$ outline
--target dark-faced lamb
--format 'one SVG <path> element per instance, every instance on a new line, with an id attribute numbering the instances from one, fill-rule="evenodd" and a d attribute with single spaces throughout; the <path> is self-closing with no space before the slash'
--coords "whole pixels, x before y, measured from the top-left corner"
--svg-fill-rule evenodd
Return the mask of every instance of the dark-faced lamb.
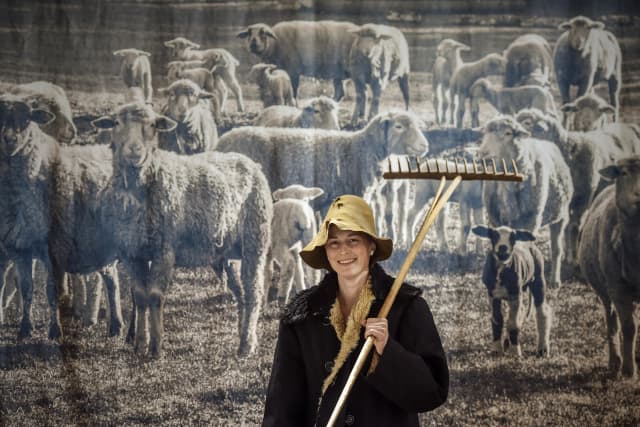
<path id="1" fill-rule="evenodd" d="M 311 128 L 331 130 L 340 130 L 338 114 L 338 103 L 331 99 L 325 96 L 311 98 L 304 102 L 302 108 L 286 106 L 274 106 L 268 107 L 261 111 L 256 118 L 254 124 L 255 126 L 272 127 L 288 127 Z"/>
<path id="2" fill-rule="evenodd" d="M 578 259 L 583 276 L 596 292 L 603 305 L 606 324 L 609 360 L 609 368 L 613 375 L 633 378 L 637 377 L 636 356 L 636 348 L 638 324 L 636 308 L 640 300 L 640 265 L 637 260 L 640 249 L 640 155 L 620 160 L 600 170 L 604 178 L 614 181 L 615 185 L 607 187 L 594 201 L 585 217 L 578 249 Z"/>
<path id="3" fill-rule="evenodd" d="M 585 132 L 599 129 L 611 122 L 610 117 L 615 115 L 615 108 L 609 104 L 594 92 L 590 92 L 563 106 L 561 108 L 565 118 L 563 125 L 567 130 L 571 130 Z M 569 117 L 573 118 L 569 121 Z"/>
<path id="4" fill-rule="evenodd" d="M 262 304 L 267 256 L 271 241 L 272 202 L 269 186 L 259 166 L 241 154 L 210 152 L 186 156 L 158 149 L 157 131 L 171 131 L 176 125 L 170 118 L 156 113 L 148 105 L 136 103 L 121 106 L 112 118 L 107 116 L 94 121 L 95 127 L 113 129 L 113 158 L 114 176 L 112 182 L 116 200 L 113 204 L 118 225 L 115 236 L 119 244 L 122 265 L 128 270 L 132 283 L 135 310 L 128 337 L 134 337 L 136 354 L 142 355 L 148 350 L 152 357 L 161 356 L 163 333 L 163 315 L 166 298 L 176 267 L 191 268 L 207 265 L 220 275 L 226 271 L 226 283 L 236 298 L 238 309 L 239 341 L 238 352 L 241 356 L 253 353 L 258 345 L 257 324 Z M 150 315 L 149 330 L 146 321 L 147 311 Z"/>
<path id="5" fill-rule="evenodd" d="M 138 87 L 142 89 L 145 101 L 151 103 L 153 95 L 151 68 L 149 60 L 150 53 L 134 48 L 118 50 L 112 53 L 115 56 L 122 57 L 120 70 L 122 78 L 127 88 Z"/>
<path id="6" fill-rule="evenodd" d="M 255 81 L 258 86 L 260 98 L 264 107 L 279 105 L 295 106 L 296 103 L 290 78 L 286 71 L 278 68 L 273 64 L 265 64 L 261 63 L 253 66 L 250 71 L 249 75 L 249 79 Z"/>
<path id="7" fill-rule="evenodd" d="M 548 303 L 547 289 L 544 274 L 544 259 L 541 251 L 534 243 L 535 237 L 530 231 L 501 226 L 496 228 L 480 225 L 473 228 L 473 233 L 480 237 L 489 239 L 492 247 L 487 254 L 483 270 L 482 280 L 488 292 L 491 308 L 491 324 L 494 350 L 499 354 L 503 354 L 505 341 L 508 345 L 508 350 L 518 356 L 522 356 L 520 340 L 520 330 L 531 309 L 531 298 L 536 309 L 537 339 L 537 357 L 548 356 L 550 351 L 550 333 L 552 322 L 552 311 Z M 503 341 L 504 316 L 502 310 L 502 301 L 507 301 L 509 309 L 507 324 L 508 339 Z M 525 311 L 526 295 L 529 295 L 529 310 Z"/>
<path id="8" fill-rule="evenodd" d="M 451 77 L 463 62 L 461 55 L 461 51 L 471 51 L 470 47 L 464 44 L 448 38 L 441 41 L 437 47 L 437 55 L 432 68 L 432 89 L 433 93 L 432 97 L 433 105 L 435 111 L 436 123 L 440 125 L 446 123 L 447 111 L 451 102 L 450 98 L 449 89 L 450 81 Z"/>
<path id="9" fill-rule="evenodd" d="M 173 61 L 168 64 L 167 81 L 171 84 L 180 79 L 187 79 L 192 81 L 198 85 L 201 89 L 213 95 L 210 99 L 212 113 L 213 113 L 217 123 L 221 123 L 222 115 L 228 94 L 228 88 L 220 76 L 203 67 L 204 61 Z"/>

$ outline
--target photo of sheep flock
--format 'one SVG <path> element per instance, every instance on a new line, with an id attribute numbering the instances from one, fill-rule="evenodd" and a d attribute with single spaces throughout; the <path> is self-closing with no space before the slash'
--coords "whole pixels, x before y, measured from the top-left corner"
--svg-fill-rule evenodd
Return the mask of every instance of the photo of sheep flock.
<path id="1" fill-rule="evenodd" d="M 373 206 L 379 234 L 394 239 L 394 253 L 382 266 L 393 276 L 399 271 L 439 184 L 434 180 L 387 180 L 381 175 L 391 165 L 440 160 L 501 169 L 502 159 L 524 176 L 523 182 L 463 181 L 430 230 L 406 278 L 430 305 L 451 369 L 449 395 L 446 404 L 419 417 L 422 426 L 613 426 L 640 425 L 636 306 L 640 301 L 640 9 L 633 1 L 507 0 L 341 0 L 122 0 L 4 1 L 0 10 L 0 426 L 169 425 L 260 426 L 282 309 L 297 293 L 316 284 L 325 273 L 305 266 L 297 254 L 312 238 L 332 201 L 343 193 L 362 196 Z"/>

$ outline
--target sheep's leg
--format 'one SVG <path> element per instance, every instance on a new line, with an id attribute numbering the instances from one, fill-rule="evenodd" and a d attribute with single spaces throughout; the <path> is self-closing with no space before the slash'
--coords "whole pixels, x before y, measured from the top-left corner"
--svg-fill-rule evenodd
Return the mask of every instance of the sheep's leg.
<path id="1" fill-rule="evenodd" d="M 242 90 L 239 84 L 235 75 L 231 73 L 226 69 L 222 68 L 220 74 L 223 80 L 234 95 L 236 99 L 237 105 L 237 109 L 240 113 L 245 111 L 243 100 Z"/>
<path id="2" fill-rule="evenodd" d="M 521 328 L 523 319 L 522 301 L 522 292 L 517 295 L 509 295 L 508 301 L 509 309 L 509 314 L 507 324 L 507 328 L 509 336 L 509 342 L 510 344 L 509 351 L 514 353 L 518 358 L 522 356 L 521 346 L 519 342 L 519 332 Z"/>
<path id="3" fill-rule="evenodd" d="M 293 286 L 294 282 L 294 273 L 295 275 L 294 260 L 290 258 L 290 254 L 287 251 L 286 257 L 281 266 L 279 279 L 278 286 L 277 299 L 279 304 L 283 304 L 287 302 Z"/>
<path id="4" fill-rule="evenodd" d="M 614 303 L 619 316 L 621 326 L 622 338 L 622 375 L 629 378 L 635 379 L 637 370 L 636 368 L 635 355 L 636 339 L 638 326 L 635 318 L 634 317 L 634 304 L 628 300 L 623 301 L 615 301 Z"/>
<path id="5" fill-rule="evenodd" d="M 494 352 L 498 355 L 502 355 L 504 351 L 502 339 L 502 333 L 504 324 L 504 320 L 502 312 L 501 300 L 497 298 L 491 298 L 490 303 L 491 303 L 492 315 L 491 321 L 493 340 L 493 346 Z"/>
<path id="6" fill-rule="evenodd" d="M 163 252 L 162 256 L 158 259 L 152 262 L 149 272 L 149 279 L 146 286 L 147 292 L 150 316 L 150 332 L 149 351 L 152 358 L 159 358 L 161 354 L 162 350 L 164 331 L 164 321 L 163 317 L 164 307 L 166 300 L 166 295 L 173 277 L 175 262 L 175 256 L 172 251 L 168 250 Z"/>
<path id="7" fill-rule="evenodd" d="M 472 210 L 468 204 L 465 200 L 460 200 L 459 205 L 460 227 L 458 242 L 458 249 L 459 253 L 463 255 L 467 255 L 467 243 L 468 237 L 470 233 L 471 227 L 471 222 Z"/>
<path id="8" fill-rule="evenodd" d="M 548 303 L 545 301 L 538 306 L 536 306 L 536 323 L 538 335 L 537 348 L 537 357 L 545 357 L 550 355 L 550 333 L 552 321 L 552 313 L 551 308 Z"/>
<path id="9" fill-rule="evenodd" d="M 552 289 L 559 289 L 561 285 L 561 268 L 564 249 L 564 232 L 567 224 L 567 220 L 563 219 L 550 225 L 551 261 L 551 279 L 549 282 Z"/>
<path id="10" fill-rule="evenodd" d="M 479 98 L 475 96 L 473 96 L 470 100 L 471 127 L 475 128 L 479 127 Z"/>
<path id="11" fill-rule="evenodd" d="M 109 336 L 119 336 L 123 330 L 123 323 L 120 292 L 120 286 L 117 268 L 115 263 L 112 265 L 104 268 L 100 275 L 104 283 L 107 294 L 107 298 L 109 309 Z"/>
<path id="12" fill-rule="evenodd" d="M 148 336 L 146 313 L 149 304 L 146 286 L 148 274 L 148 263 L 145 261 L 135 261 L 133 262 L 121 262 L 122 266 L 127 270 L 130 280 L 133 305 L 130 328 L 127 338 L 127 342 L 131 342 L 130 336 L 133 336 L 134 351 L 138 356 L 142 356 L 146 351 Z"/>
<path id="13" fill-rule="evenodd" d="M 135 340 L 136 327 L 137 317 L 137 306 L 135 300 L 134 287 L 132 284 L 130 287 L 132 306 L 129 322 L 129 326 L 125 341 L 128 344 L 134 344 Z"/>
<path id="14" fill-rule="evenodd" d="M 611 373 L 616 377 L 620 375 L 622 364 L 622 358 L 620 350 L 620 325 L 617 312 L 614 308 L 607 294 L 599 294 L 602 303 L 607 329 L 607 335 L 609 362 L 609 368 Z"/>
<path id="15" fill-rule="evenodd" d="M 435 114 L 435 118 L 436 124 L 440 125 L 442 117 L 441 113 L 443 101 L 442 96 L 442 85 L 438 84 L 433 90 L 432 99 L 432 103 L 434 110 Z"/>
<path id="16" fill-rule="evenodd" d="M 474 224 L 477 225 L 486 223 L 484 216 L 484 210 L 481 206 L 480 208 L 472 208 L 471 210 L 473 214 Z M 475 237 L 475 250 L 477 254 L 483 252 L 483 243 L 481 238 Z"/>
<path id="17" fill-rule="evenodd" d="M 438 249 L 443 252 L 447 253 L 449 250 L 446 234 L 446 218 L 448 217 L 450 209 L 449 203 L 446 203 L 441 214 L 436 217 L 436 230 L 438 242 Z"/>
<path id="18" fill-rule="evenodd" d="M 10 305 L 17 288 L 16 283 L 17 280 L 16 275 L 16 271 L 14 267 L 10 262 L 8 258 L 2 257 L 0 259 L 0 324 L 5 323 L 5 311 Z"/>
<path id="19" fill-rule="evenodd" d="M 456 124 L 455 119 L 458 113 L 460 98 L 460 96 L 450 91 L 450 97 L 451 101 L 450 110 L 450 125 L 454 125 Z"/>
<path id="20" fill-rule="evenodd" d="M 360 119 L 364 118 L 365 114 L 366 104 L 366 84 L 362 81 L 358 80 L 354 80 L 354 83 L 356 95 L 356 100 L 352 117 L 351 123 L 354 127 L 358 125 Z"/>
<path id="21" fill-rule="evenodd" d="M 368 116 L 368 120 L 371 120 L 374 116 L 378 114 L 379 108 L 380 98 L 382 89 L 380 83 L 376 80 L 371 84 L 371 88 L 372 94 L 369 112 Z"/>
<path id="22" fill-rule="evenodd" d="M 340 102 L 343 98 L 345 94 L 344 87 L 344 83 L 342 79 L 335 79 L 333 80 L 334 90 L 334 97 L 333 97 L 336 102 Z M 296 94 L 295 93 L 297 99 L 297 92 Z"/>
<path id="23" fill-rule="evenodd" d="M 102 294 L 103 282 L 101 276 L 95 272 L 90 275 L 86 275 L 80 279 L 84 281 L 87 294 L 87 301 L 85 311 L 85 316 L 83 320 L 85 326 L 91 326 L 97 324 L 99 313 Z"/>
<path id="24" fill-rule="evenodd" d="M 86 292 L 85 282 L 81 280 L 80 276 L 76 274 L 67 275 L 69 282 L 70 280 L 73 295 L 72 298 L 72 315 L 74 319 L 78 320 L 82 320 L 84 317 L 84 313 L 87 299 Z"/>
<path id="25" fill-rule="evenodd" d="M 239 261 L 231 261 L 229 260 L 225 262 L 224 267 L 227 278 L 226 282 L 229 289 L 234 296 L 237 305 L 238 315 L 237 324 L 238 322 L 238 330 L 242 332 L 242 325 L 244 324 L 245 310 L 246 307 L 244 303 L 245 298 L 239 275 L 237 263 Z M 281 267 L 280 273 L 280 277 L 282 277 L 283 271 Z"/>
<path id="26" fill-rule="evenodd" d="M 458 100 L 456 104 L 456 120 L 455 124 L 457 128 L 462 128 L 463 126 L 463 121 L 465 113 L 465 109 L 466 107 L 465 105 L 466 101 L 462 96 L 458 95 L 457 96 Z"/>
<path id="27" fill-rule="evenodd" d="M 47 259 L 43 261 L 47 272 L 46 290 L 50 313 L 49 339 L 58 341 L 62 339 L 62 330 L 60 325 L 59 306 L 59 296 L 64 285 L 65 274 L 63 270 L 57 262 Z M 33 286 L 31 283 L 31 298 L 33 294 Z M 32 270 L 30 259 L 29 261 L 29 270 Z"/>
<path id="28" fill-rule="evenodd" d="M 609 96 L 611 105 L 615 108 L 614 119 L 615 123 L 619 121 L 619 101 L 618 97 L 619 91 L 619 81 L 614 73 L 608 81 Z"/>
<path id="29" fill-rule="evenodd" d="M 570 99 L 570 84 L 568 80 L 564 77 L 561 77 L 557 76 L 557 81 L 562 100 L 563 105 L 568 103 Z"/>
<path id="30" fill-rule="evenodd" d="M 410 101 L 409 82 L 409 75 L 407 72 L 407 74 L 398 78 L 398 83 L 403 96 L 404 101 L 405 105 L 405 110 L 409 110 Z"/>
<path id="31" fill-rule="evenodd" d="M 293 282 L 295 286 L 296 293 L 298 293 L 305 289 L 304 278 L 304 270 L 301 257 L 297 256 L 299 250 L 294 252 L 296 253 L 292 253 L 295 265 L 294 266 L 294 280 Z"/>

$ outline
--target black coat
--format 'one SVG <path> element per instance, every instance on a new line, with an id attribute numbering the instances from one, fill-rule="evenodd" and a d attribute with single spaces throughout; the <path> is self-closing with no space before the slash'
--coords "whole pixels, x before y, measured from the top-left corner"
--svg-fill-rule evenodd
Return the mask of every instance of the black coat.
<path id="1" fill-rule="evenodd" d="M 367 376 L 371 358 L 371 354 L 355 383 L 336 425 L 389 426 L 419 426 L 417 413 L 431 410 L 445 403 L 448 394 L 449 374 L 445 354 L 428 305 L 420 295 L 420 290 L 404 283 L 388 316 L 389 339 L 374 371 Z M 320 284 L 298 294 L 286 308 L 281 319 L 271 376 L 267 392 L 263 426 L 325 426 L 328 421 L 364 341 L 362 330 L 358 346 L 350 355 L 321 400 L 322 383 L 331 370 L 334 359 L 340 347 L 340 343 L 329 320 L 329 312 L 337 294 L 337 275 L 332 271 L 324 277 Z M 372 268 L 372 289 L 375 297 L 368 317 L 376 317 L 394 280 L 376 264 Z"/>

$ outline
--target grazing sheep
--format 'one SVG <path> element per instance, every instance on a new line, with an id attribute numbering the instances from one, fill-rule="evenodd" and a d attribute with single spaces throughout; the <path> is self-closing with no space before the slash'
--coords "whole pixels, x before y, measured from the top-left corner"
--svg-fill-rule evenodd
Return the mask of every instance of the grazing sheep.
<path id="1" fill-rule="evenodd" d="M 557 40 L 553 54 L 556 76 L 562 99 L 562 104 L 567 104 L 570 100 L 570 87 L 573 85 L 577 86 L 577 96 L 586 95 L 598 81 L 606 81 L 608 85 L 610 103 L 615 109 L 614 120 L 618 121 L 619 109 L 619 93 L 622 82 L 621 77 L 621 70 L 622 56 L 619 44 L 613 34 L 605 30 L 602 22 L 595 21 L 583 16 L 578 16 L 560 24 L 559 29 L 565 31 Z"/>
<path id="2" fill-rule="evenodd" d="M 574 193 L 570 206 L 570 217 L 566 232 L 566 265 L 575 266 L 579 229 L 583 217 L 595 196 L 605 185 L 598 171 L 605 166 L 623 158 L 635 155 L 640 155 L 640 126 L 619 123 L 611 123 L 598 130 L 587 132 L 571 132 L 564 129 L 557 118 L 546 115 L 536 110 L 524 110 L 518 114 L 517 120 L 530 131 L 535 138 L 545 139 L 554 142 L 560 149 L 570 170 L 574 187 Z"/>
<path id="3" fill-rule="evenodd" d="M 500 74 L 504 73 L 505 67 L 505 60 L 500 54 L 492 53 L 479 60 L 461 65 L 453 74 L 450 81 L 450 99 L 452 100 L 451 117 L 451 123 L 454 123 L 454 116 L 456 128 L 461 128 L 465 112 L 465 106 L 466 100 L 470 95 L 470 88 L 477 79 L 490 75 Z"/>
<path id="4" fill-rule="evenodd" d="M 536 34 L 526 34 L 516 38 L 507 48 L 504 53 L 506 61 L 505 73 L 503 83 L 504 87 L 514 87 L 534 84 L 539 86 L 550 87 L 550 77 L 553 65 L 551 45 L 544 38 Z"/>
<path id="5" fill-rule="evenodd" d="M 343 80 L 349 78 L 349 57 L 356 35 L 350 32 L 359 28 L 354 24 L 347 22 L 325 21 L 282 21 L 272 27 L 261 23 L 251 25 L 239 33 L 238 37 L 245 39 L 250 52 L 258 56 L 263 63 L 273 64 L 287 72 L 291 80 L 294 98 L 298 96 L 299 79 L 301 75 L 323 79 L 333 80 L 334 88 L 334 99 L 338 101 L 344 96 Z M 313 48 L 315 45 L 322 48 Z"/>
<path id="6" fill-rule="evenodd" d="M 484 182 L 483 201 L 491 226 L 497 227 L 503 225 L 536 233 L 544 226 L 550 226 L 551 257 L 551 277 L 550 284 L 554 289 L 561 285 L 560 269 L 564 248 L 564 233 L 569 220 L 569 209 L 574 190 L 570 171 L 558 147 L 549 141 L 527 138 L 530 134 L 511 116 L 499 116 L 485 125 L 485 134 L 477 154 L 481 158 L 514 159 L 525 178 L 523 182 L 518 184 L 489 181 Z"/>
<path id="7" fill-rule="evenodd" d="M 307 284 L 314 285 L 319 279 L 319 271 L 308 266 L 304 269 L 299 253 L 305 244 L 310 241 L 317 232 L 317 223 L 315 214 L 308 202 L 324 194 L 323 190 L 317 187 L 307 188 L 297 185 L 274 191 L 273 196 L 276 201 L 273 206 L 272 235 L 272 243 L 271 248 L 273 255 L 273 261 L 279 263 L 280 269 L 277 298 L 280 303 L 286 303 L 290 296 L 294 295 L 291 291 L 299 292 L 307 288 L 305 284 L 305 274 Z"/>
<path id="8" fill-rule="evenodd" d="M 324 200 L 316 205 L 321 212 L 325 212 L 332 200 L 342 194 L 363 195 L 369 186 L 374 184 L 378 169 L 377 165 L 391 154 L 423 155 L 428 149 L 428 142 L 420 130 L 417 118 L 408 112 L 380 113 L 363 129 L 357 132 L 251 127 L 236 128 L 221 137 L 218 148 L 222 152 L 234 151 L 245 154 L 260 164 L 272 188 L 281 188 L 293 184 L 299 184 L 308 187 L 316 186 L 324 189 L 327 193 Z"/>
<path id="9" fill-rule="evenodd" d="M 357 125 L 361 119 L 369 119 L 378 114 L 380 97 L 381 93 L 386 87 L 389 81 L 397 80 L 399 87 L 404 99 L 405 109 L 409 109 L 410 96 L 409 89 L 410 62 L 408 45 L 405 37 L 401 31 L 393 27 L 373 24 L 366 24 L 349 31 L 356 35 L 349 56 L 349 72 L 355 86 L 356 100 L 351 122 L 353 126 Z M 367 84 L 371 89 L 372 96 L 368 116 L 365 116 L 366 100 L 366 90 Z"/>
<path id="10" fill-rule="evenodd" d="M 513 87 L 505 87 L 499 88 L 492 84 L 491 81 L 485 78 L 480 78 L 472 86 L 470 90 L 471 102 L 471 107 L 472 127 L 479 127 L 479 99 L 484 98 L 496 108 L 500 113 L 513 115 L 522 109 L 531 108 L 536 108 L 544 112 L 556 114 L 556 109 L 552 95 L 548 89 L 535 85 L 528 85 Z"/>
<path id="11" fill-rule="evenodd" d="M 583 132 L 600 129 L 606 124 L 610 122 L 608 115 L 615 114 L 615 108 L 593 92 L 591 92 L 578 98 L 573 102 L 563 105 L 561 108 L 566 118 L 569 113 L 573 117 L 571 130 Z M 564 126 L 568 129 L 568 124 L 565 120 Z"/>
<path id="12" fill-rule="evenodd" d="M 202 67 L 204 61 L 173 61 L 168 64 L 167 80 L 170 84 L 180 79 L 187 79 L 192 81 L 198 85 L 201 89 L 214 95 L 210 100 L 212 113 L 217 122 L 221 121 L 222 115 L 228 94 L 228 89 L 221 77 L 207 69 Z"/>
<path id="13" fill-rule="evenodd" d="M 615 185 L 610 186 L 597 196 L 585 217 L 578 249 L 578 259 L 583 275 L 596 292 L 603 305 L 606 323 L 609 359 L 609 368 L 614 375 L 635 378 L 637 373 L 635 348 L 638 325 L 635 310 L 640 299 L 640 266 L 637 261 L 640 250 L 640 163 L 640 156 L 634 156 L 620 160 L 616 163 L 600 170 L 604 178 L 615 181 Z"/>
<path id="14" fill-rule="evenodd" d="M 255 81 L 258 86 L 260 98 L 264 107 L 277 105 L 296 106 L 296 101 L 293 94 L 293 90 L 289 76 L 285 70 L 277 69 L 277 66 L 272 64 L 264 64 L 260 63 L 253 66 L 250 71 L 249 75 L 249 79 Z"/>
<path id="15" fill-rule="evenodd" d="M 8 92 L 21 98 L 30 105 L 32 109 L 45 110 L 53 114 L 54 118 L 51 122 L 40 126 L 43 132 L 51 136 L 61 143 L 71 143 L 77 135 L 77 129 L 73 122 L 71 107 L 65 91 L 60 86 L 44 81 L 38 81 L 30 83 L 16 85 L 9 88 Z"/>
<path id="16" fill-rule="evenodd" d="M 218 142 L 218 133 L 216 123 L 211 112 L 209 101 L 214 95 L 201 89 L 196 83 L 187 79 L 181 79 L 172 83 L 169 87 L 159 89 L 159 93 L 168 96 L 168 105 L 162 110 L 166 115 L 177 123 L 175 130 L 161 133 L 159 137 L 159 147 L 163 149 L 176 152 L 180 154 L 191 154 L 214 150 Z"/>
<path id="17" fill-rule="evenodd" d="M 442 126 L 446 121 L 447 111 L 450 103 L 449 90 L 451 76 L 463 63 L 460 52 L 465 51 L 470 51 L 471 47 L 451 39 L 444 39 L 438 44 L 437 51 L 437 56 L 432 69 L 433 106 L 435 111 L 436 123 Z"/>
<path id="18" fill-rule="evenodd" d="M 122 57 L 121 66 L 121 76 L 127 88 L 136 87 L 142 88 L 145 101 L 151 103 L 153 94 L 151 68 L 150 63 L 148 58 L 151 54 L 147 52 L 132 48 L 127 49 L 123 49 L 113 52 L 114 56 Z"/>
<path id="19" fill-rule="evenodd" d="M 529 315 L 524 309 L 526 293 L 529 293 L 529 305 L 532 296 L 536 312 L 537 335 L 537 357 L 548 356 L 550 351 L 550 333 L 552 321 L 552 312 L 546 297 L 546 282 L 544 276 L 544 260 L 541 250 L 534 244 L 535 236 L 527 230 L 518 230 L 505 226 L 494 228 L 481 225 L 473 228 L 473 234 L 491 240 L 491 248 L 487 254 L 482 276 L 482 280 L 488 291 L 492 312 L 491 321 L 494 350 L 500 355 L 504 353 L 503 340 L 503 324 L 502 301 L 506 300 L 509 306 L 507 326 L 509 350 L 519 357 L 522 356 L 519 333 L 523 322 Z"/>
<path id="20" fill-rule="evenodd" d="M 157 132 L 169 131 L 177 125 L 169 118 L 156 113 L 147 105 L 138 103 L 121 106 L 113 117 L 103 117 L 93 122 L 97 128 L 113 129 L 113 160 L 114 174 L 112 185 L 116 200 L 113 205 L 118 224 L 115 236 L 120 247 L 121 262 L 130 273 L 135 311 L 129 331 L 129 340 L 135 335 L 135 352 L 140 355 L 145 354 L 147 339 L 150 335 L 149 351 L 153 357 L 160 357 L 163 337 L 163 314 L 166 297 L 176 267 L 191 268 L 208 265 L 218 273 L 226 272 L 227 284 L 236 298 L 238 306 L 239 344 L 238 352 L 241 356 L 253 353 L 257 346 L 257 326 L 264 288 L 264 272 L 267 265 L 267 255 L 271 242 L 272 201 L 268 184 L 258 165 L 239 154 L 213 152 L 184 156 L 158 149 Z M 150 313 L 150 334 L 147 329 L 146 311 Z"/>
<path id="21" fill-rule="evenodd" d="M 338 114 L 338 103 L 325 96 L 321 96 L 307 100 L 302 108 L 283 106 L 274 106 L 268 107 L 261 111 L 255 120 L 254 125 L 268 127 L 288 127 L 311 128 L 331 130 L 340 130 Z"/>
<path id="22" fill-rule="evenodd" d="M 244 108 L 242 90 L 236 76 L 236 69 L 239 64 L 238 60 L 229 52 L 225 49 L 219 48 L 200 50 L 200 45 L 193 42 L 183 37 L 179 37 L 172 40 L 165 42 L 164 45 L 172 50 L 172 57 L 174 60 L 187 61 L 204 61 L 204 68 L 208 69 L 215 75 L 219 76 L 233 93 L 236 99 L 238 111 L 243 112 Z"/>

